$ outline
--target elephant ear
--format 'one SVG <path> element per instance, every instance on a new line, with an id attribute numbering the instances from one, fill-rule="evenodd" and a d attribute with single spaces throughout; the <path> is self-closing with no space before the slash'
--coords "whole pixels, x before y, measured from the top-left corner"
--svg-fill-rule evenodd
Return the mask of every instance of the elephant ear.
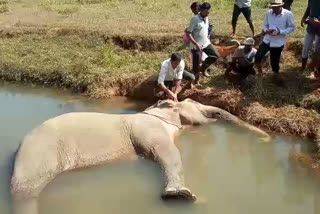
<path id="1" fill-rule="evenodd" d="M 143 111 L 143 113 L 151 115 L 157 117 L 167 123 L 177 126 L 178 128 L 182 128 L 181 122 L 179 114 L 179 110 L 176 106 L 176 104 L 174 101 L 168 100 L 159 100 L 159 101 L 150 107 Z"/>

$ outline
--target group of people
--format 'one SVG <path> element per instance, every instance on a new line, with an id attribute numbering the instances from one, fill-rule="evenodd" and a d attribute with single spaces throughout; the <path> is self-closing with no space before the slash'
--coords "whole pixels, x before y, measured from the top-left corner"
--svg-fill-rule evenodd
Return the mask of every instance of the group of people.
<path id="1" fill-rule="evenodd" d="M 253 23 L 251 17 L 251 0 L 235 0 L 234 9 L 232 19 L 232 35 L 235 35 L 237 20 L 242 12 L 247 21 L 252 32 L 253 37 L 247 38 L 235 51 L 232 56 L 232 61 L 226 71 L 226 75 L 233 71 L 245 78 L 250 75 L 256 75 L 255 66 L 260 75 L 262 72 L 262 63 L 265 58 L 267 53 L 270 53 L 270 63 L 275 79 L 281 79 L 279 75 L 281 55 L 288 37 L 295 29 L 295 25 L 294 16 L 291 10 L 293 0 L 288 0 L 284 2 L 281 0 L 270 0 L 269 9 L 265 16 L 262 32 L 259 35 L 264 37 L 257 50 L 254 48 L 255 40 Z M 185 31 L 184 40 L 185 44 L 189 47 L 191 56 L 192 72 L 187 71 L 184 61 L 179 53 L 173 53 L 170 58 L 162 62 L 159 76 L 156 87 L 166 94 L 168 98 L 177 101 L 177 95 L 181 90 L 181 82 L 184 78 L 189 81 L 188 86 L 192 88 L 199 83 L 200 74 L 206 77 L 209 76 L 207 70 L 211 64 L 214 64 L 220 56 L 214 45 L 212 45 L 211 40 L 213 25 L 211 21 L 208 17 L 211 7 L 207 1 L 201 4 L 194 2 L 190 7 L 194 15 Z M 302 59 L 302 69 L 306 68 L 307 61 L 311 47 L 315 47 L 315 51 L 312 66 L 320 71 L 320 47 L 319 43 L 320 29 L 320 0 L 308 0 L 308 6 L 301 22 L 301 26 L 308 25 L 304 43 Z"/>

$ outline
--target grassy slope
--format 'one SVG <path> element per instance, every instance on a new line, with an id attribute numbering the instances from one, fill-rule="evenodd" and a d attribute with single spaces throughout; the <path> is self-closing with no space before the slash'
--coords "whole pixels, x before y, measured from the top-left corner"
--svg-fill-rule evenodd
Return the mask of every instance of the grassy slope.
<path id="1" fill-rule="evenodd" d="M 158 72 L 159 63 L 181 44 L 181 35 L 191 16 L 191 12 L 188 8 L 192 1 L 188 0 L 84 0 L 13 0 L 9 2 L 5 0 L 0 0 L 0 6 L 6 8 L 0 15 L 0 36 L 0 76 L 6 79 L 19 81 L 23 80 L 67 87 L 80 91 L 86 91 L 97 96 L 104 96 L 103 88 L 108 88 L 112 81 L 118 78 L 147 76 Z M 248 106 L 257 101 L 270 109 L 273 113 L 274 122 L 279 114 L 302 124 L 294 131 L 287 132 L 303 136 L 315 133 L 315 128 L 311 125 L 319 121 L 319 114 L 312 111 L 305 111 L 304 108 L 320 110 L 316 81 L 307 78 L 297 71 L 298 63 L 297 58 L 292 52 L 287 52 L 283 59 L 283 70 L 288 83 L 287 88 L 280 88 L 275 86 L 268 75 L 261 79 L 251 84 L 251 88 L 242 91 L 243 95 L 251 102 Z M 213 7 L 211 17 L 215 25 L 215 34 L 228 35 L 231 31 L 230 23 L 233 4 L 233 0 L 211 0 Z M 296 31 L 290 36 L 291 40 L 302 40 L 305 31 L 299 24 L 306 5 L 305 0 L 295 0 L 294 11 L 297 27 Z M 222 90 L 229 89 L 239 91 L 222 77 L 223 69 L 214 67 L 214 76 L 203 84 Z M 266 9 L 262 7 L 267 1 L 254 0 L 253 17 L 255 26 L 258 32 L 261 28 Z M 238 25 L 238 34 L 240 40 L 249 35 L 250 31 L 242 15 Z M 256 112 L 248 110 L 243 117 L 248 118 L 257 125 L 260 120 Z M 287 124 L 296 125 L 288 120 L 279 127 L 285 130 L 294 129 Z M 266 124 L 271 129 L 275 129 L 276 125 Z"/>

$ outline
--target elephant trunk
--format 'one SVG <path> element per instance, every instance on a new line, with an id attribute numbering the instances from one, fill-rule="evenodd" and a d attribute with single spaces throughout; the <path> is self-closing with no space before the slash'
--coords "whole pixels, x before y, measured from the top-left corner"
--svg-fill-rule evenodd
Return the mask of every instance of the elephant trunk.
<path id="1" fill-rule="evenodd" d="M 216 107 L 208 106 L 210 107 L 206 107 L 205 111 L 208 117 L 213 118 L 220 119 L 224 120 L 229 121 L 234 124 L 244 127 L 262 136 L 264 141 L 269 141 L 271 136 L 264 131 L 258 128 L 243 121 L 237 117 L 226 111 Z"/>

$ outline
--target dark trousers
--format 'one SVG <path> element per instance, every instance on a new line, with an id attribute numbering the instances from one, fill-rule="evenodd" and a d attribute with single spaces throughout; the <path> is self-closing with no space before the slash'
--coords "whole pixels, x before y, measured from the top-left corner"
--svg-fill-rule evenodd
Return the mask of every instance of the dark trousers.
<path id="1" fill-rule="evenodd" d="M 234 8 L 232 18 L 232 24 L 235 25 L 236 25 L 240 14 L 242 13 L 246 19 L 248 23 L 252 23 L 251 14 L 251 9 L 250 7 L 244 8 L 240 8 L 235 4 L 234 3 Z"/>
<path id="2" fill-rule="evenodd" d="M 248 66 L 244 67 L 238 66 L 240 65 L 235 65 L 233 68 L 234 71 L 239 74 L 243 77 L 245 78 L 249 76 L 250 75 L 255 75 L 256 73 L 254 68 L 253 65 Z"/>
<path id="3" fill-rule="evenodd" d="M 211 44 L 210 44 L 200 52 L 197 50 L 191 50 L 192 56 L 192 70 L 196 77 L 199 76 L 199 72 L 204 72 L 211 64 L 215 63 L 220 56 L 215 47 Z M 206 53 L 208 57 L 205 60 L 202 64 L 201 69 L 198 67 L 200 67 L 200 63 L 201 57 L 202 52 Z"/>
<path id="4" fill-rule="evenodd" d="M 280 47 L 270 47 L 270 45 L 263 42 L 260 45 L 255 57 L 255 62 L 257 63 L 261 63 L 266 54 L 270 51 L 270 62 L 272 69 L 273 72 L 275 73 L 279 73 L 280 69 L 280 60 L 282 51 L 284 46 Z"/>

